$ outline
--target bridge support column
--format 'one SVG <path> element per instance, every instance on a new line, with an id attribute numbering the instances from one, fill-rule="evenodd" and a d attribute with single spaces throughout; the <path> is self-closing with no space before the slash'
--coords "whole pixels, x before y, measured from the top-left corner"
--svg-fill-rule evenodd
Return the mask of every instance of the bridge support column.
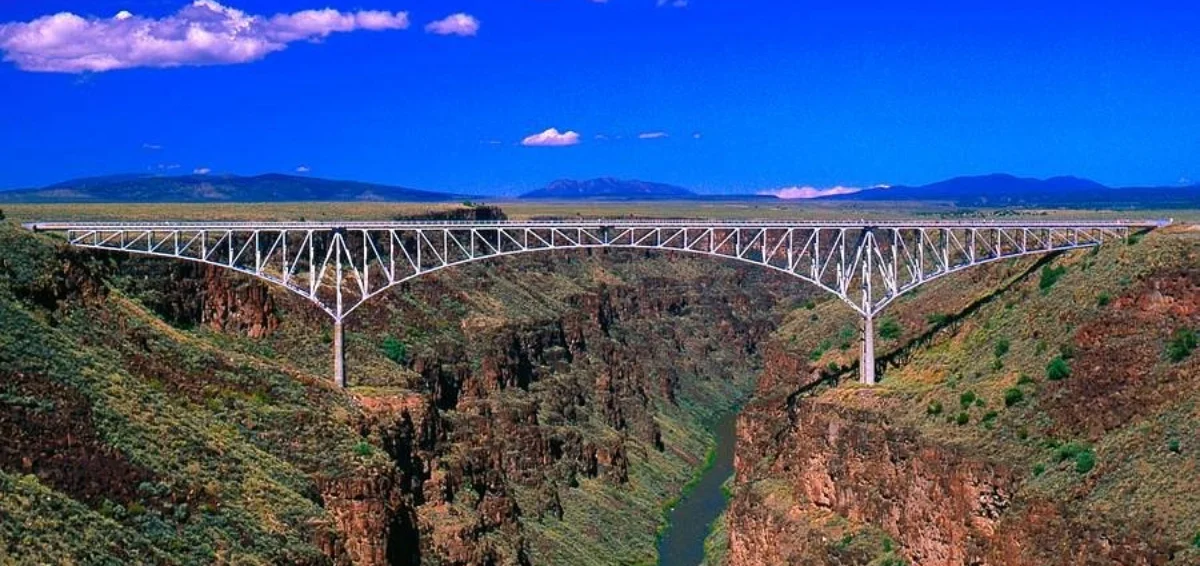
<path id="1" fill-rule="evenodd" d="M 333 344 L 333 354 L 334 378 L 336 385 L 340 388 L 344 388 L 346 385 L 343 342 L 343 324 L 341 320 L 334 321 Z"/>
<path id="2" fill-rule="evenodd" d="M 876 382 L 874 344 L 873 317 L 867 315 L 864 319 L 862 349 L 860 357 L 860 362 L 859 375 L 861 383 L 867 385 L 874 385 Z"/>

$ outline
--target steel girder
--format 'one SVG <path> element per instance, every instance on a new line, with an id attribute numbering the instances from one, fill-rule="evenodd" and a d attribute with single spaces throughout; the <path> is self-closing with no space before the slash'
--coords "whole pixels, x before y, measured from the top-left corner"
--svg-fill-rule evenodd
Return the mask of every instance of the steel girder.
<path id="1" fill-rule="evenodd" d="M 484 259 L 549 250 L 624 248 L 698 254 L 740 261 L 786 273 L 833 294 L 869 320 L 902 295 L 927 282 L 970 267 L 1007 258 L 1089 247 L 1129 236 L 1130 229 L 1163 225 L 1159 223 L 1112 221 L 1036 223 L 1000 222 L 753 222 L 640 220 L 636 221 L 525 222 L 172 223 L 37 223 L 30 228 L 64 232 L 70 245 L 187 260 L 235 270 L 284 287 L 316 304 L 338 322 L 375 296 L 422 275 Z"/>

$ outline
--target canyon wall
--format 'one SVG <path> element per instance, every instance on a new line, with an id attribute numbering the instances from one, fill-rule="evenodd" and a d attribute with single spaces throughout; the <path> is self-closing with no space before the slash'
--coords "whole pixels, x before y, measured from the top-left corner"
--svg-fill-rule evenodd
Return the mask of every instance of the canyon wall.
<path id="1" fill-rule="evenodd" d="M 555 253 L 496 261 L 431 275 L 379 298 L 347 321 L 347 356 L 353 388 L 343 393 L 328 383 L 328 322 L 323 314 L 293 295 L 214 267 L 110 254 L 83 253 L 53 245 L 43 237 L 6 229 L 5 279 L 0 286 L 6 337 L 0 344 L 0 358 L 19 372 L 0 396 L 33 408 L 0 407 L 0 422 L 23 426 L 45 421 L 59 398 L 92 410 L 95 432 L 70 436 L 95 444 L 97 458 L 109 453 L 137 478 L 133 491 L 100 482 L 75 495 L 51 464 L 35 455 L 53 448 L 54 434 L 0 441 L 0 485 L 9 496 L 48 490 L 65 505 L 83 504 L 71 517 L 89 517 L 98 530 L 33 528 L 36 518 L 15 508 L 4 520 L 30 530 L 9 551 L 69 560 L 86 551 L 77 541 L 125 539 L 121 544 L 88 544 L 89 548 L 142 548 L 162 562 L 251 561 L 353 564 L 606 564 L 650 561 L 663 502 L 674 496 L 699 463 L 710 440 L 703 425 L 750 393 L 760 361 L 758 346 L 774 328 L 783 303 L 806 299 L 806 291 L 784 277 L 703 259 L 631 252 Z"/>
<path id="2" fill-rule="evenodd" d="M 1200 525 L 1194 479 L 1198 461 L 1194 430 L 1200 386 L 1195 358 L 1171 361 L 1163 350 L 1180 329 L 1199 328 L 1200 272 L 1188 263 L 1200 247 L 1194 235 L 1154 234 L 1146 242 L 1058 258 L 1047 265 L 1067 272 L 1063 282 L 1047 284 L 1038 265 L 1025 274 L 1010 268 L 989 268 L 985 278 L 932 286 L 889 314 L 905 328 L 902 337 L 884 342 L 883 353 L 902 350 L 920 335 L 922 340 L 875 390 L 848 384 L 831 387 L 837 376 L 820 374 L 828 360 L 847 363 L 855 351 L 825 353 L 819 343 L 849 321 L 833 312 L 796 313 L 764 348 L 766 364 L 756 397 L 740 418 L 734 497 L 726 517 L 730 546 L 724 563 L 741 566 L 780 564 L 882 564 L 1031 566 L 1042 564 L 1086 565 L 1155 565 L 1200 563 Z M 1056 359 L 1065 360 L 1070 377 L 1047 378 L 1047 365 Z"/>

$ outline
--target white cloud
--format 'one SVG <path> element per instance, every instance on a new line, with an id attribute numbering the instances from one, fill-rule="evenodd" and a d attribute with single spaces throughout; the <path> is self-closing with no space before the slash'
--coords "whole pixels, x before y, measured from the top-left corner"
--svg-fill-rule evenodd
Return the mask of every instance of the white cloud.
<path id="1" fill-rule="evenodd" d="M 155 151 L 162 150 L 163 146 L 159 144 L 147 143 L 143 143 L 142 148 L 146 150 Z"/>
<path id="2" fill-rule="evenodd" d="M 207 175 L 211 173 L 211 169 L 207 167 L 201 167 L 194 169 L 193 174 L 198 175 Z"/>
<path id="3" fill-rule="evenodd" d="M 98 72 L 141 67 L 161 68 L 185 66 L 234 64 L 254 61 L 284 49 L 292 42 L 317 40 L 339 32 L 406 29 L 409 24 L 407 13 L 379 11 L 341 12 L 333 9 L 311 10 L 269 16 L 252 15 L 211 0 L 194 0 L 174 14 L 160 18 L 149 18 L 123 11 L 111 18 L 83 17 L 67 12 L 44 16 L 31 21 L 0 24 L 0 48 L 9 62 L 26 71 L 73 73 Z"/>
<path id="4" fill-rule="evenodd" d="M 668 137 L 667 133 L 659 131 L 653 132 L 647 132 L 639 134 L 637 138 L 645 140 L 652 139 L 660 139 Z"/>
<path id="5" fill-rule="evenodd" d="M 311 169 L 310 167 L 305 165 L 301 165 L 297 167 L 296 166 L 295 172 L 303 174 L 308 173 L 312 170 Z"/>
<path id="6" fill-rule="evenodd" d="M 818 188 L 811 186 L 795 186 L 769 191 L 765 191 L 758 193 L 762 195 L 775 196 L 781 199 L 809 199 L 827 196 L 850 194 L 859 192 L 864 189 L 856 187 L 836 186 L 828 188 Z"/>
<path id="7" fill-rule="evenodd" d="M 480 22 L 474 17 L 464 13 L 457 13 L 440 20 L 432 22 L 426 25 L 425 30 L 430 33 L 441 35 L 475 36 L 480 28 Z"/>
<path id="8" fill-rule="evenodd" d="M 694 132 L 692 136 L 693 138 L 698 140 L 702 138 L 703 137 L 701 133 L 699 132 Z"/>
<path id="9" fill-rule="evenodd" d="M 660 7 L 668 6 L 676 8 L 685 8 L 689 5 L 689 0 L 657 0 L 657 6 Z"/>
<path id="10" fill-rule="evenodd" d="M 578 145 L 581 136 L 576 132 L 572 131 L 560 132 L 555 128 L 550 128 L 541 133 L 528 136 L 522 140 L 522 145 L 530 147 L 557 147 Z"/>

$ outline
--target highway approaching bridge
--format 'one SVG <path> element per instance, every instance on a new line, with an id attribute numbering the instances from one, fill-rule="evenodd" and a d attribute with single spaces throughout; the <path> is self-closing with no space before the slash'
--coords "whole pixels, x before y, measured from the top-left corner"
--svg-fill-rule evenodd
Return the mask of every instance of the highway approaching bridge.
<path id="1" fill-rule="evenodd" d="M 1002 259 L 1090 247 L 1127 238 L 1132 231 L 1163 226 L 1170 221 L 827 221 L 637 220 L 416 222 L 178 222 L 144 223 L 45 222 L 26 224 L 29 229 L 64 233 L 70 245 L 193 261 L 235 270 L 283 287 L 313 302 L 333 319 L 334 327 L 334 379 L 340 387 L 346 384 L 343 344 L 343 320 L 373 297 L 421 275 L 483 259 L 548 250 L 625 248 L 705 255 L 744 262 L 786 273 L 835 295 L 864 319 L 859 378 L 868 385 L 876 382 L 873 322 L 880 312 L 899 297 L 929 281 L 975 266 Z"/>

